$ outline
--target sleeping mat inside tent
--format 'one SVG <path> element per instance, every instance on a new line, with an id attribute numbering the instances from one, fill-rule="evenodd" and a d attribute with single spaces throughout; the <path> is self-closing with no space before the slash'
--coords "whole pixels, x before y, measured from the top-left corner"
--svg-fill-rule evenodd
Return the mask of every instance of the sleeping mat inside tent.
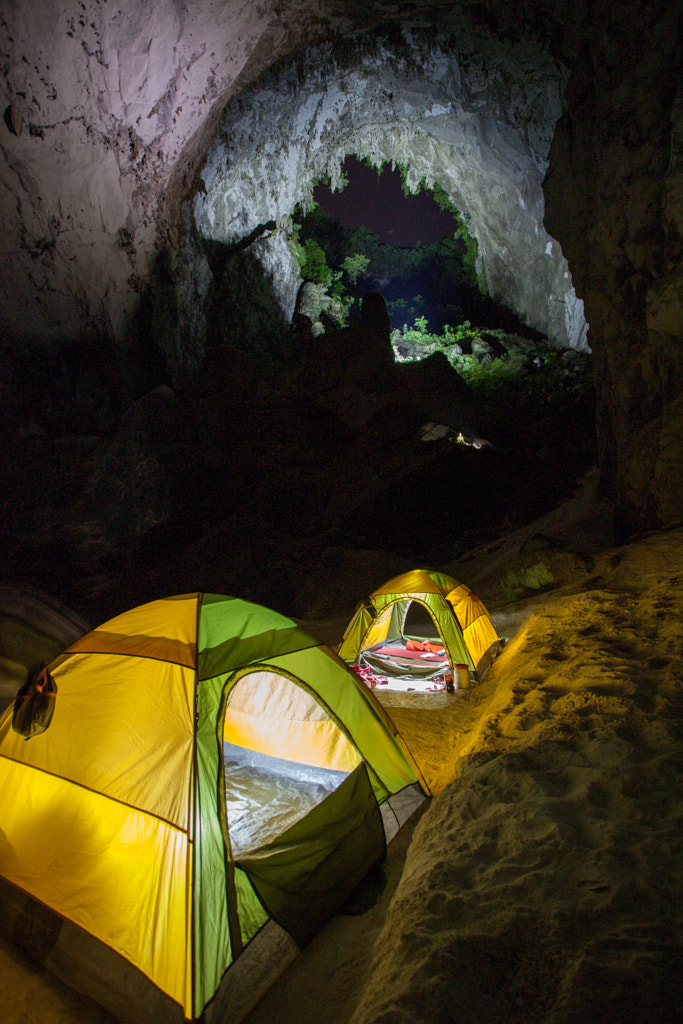
<path id="1" fill-rule="evenodd" d="M 443 645 L 429 640 L 421 640 L 403 636 L 378 643 L 362 652 L 356 664 L 350 667 L 372 688 L 382 687 L 390 690 L 421 690 L 426 691 L 445 690 L 452 677 L 448 656 Z"/>
<path id="2" fill-rule="evenodd" d="M 264 754 L 224 742 L 224 769 L 227 817 L 233 854 L 237 857 L 264 846 L 305 816 L 314 807 L 319 804 L 347 778 L 347 772 L 310 766 Z"/>

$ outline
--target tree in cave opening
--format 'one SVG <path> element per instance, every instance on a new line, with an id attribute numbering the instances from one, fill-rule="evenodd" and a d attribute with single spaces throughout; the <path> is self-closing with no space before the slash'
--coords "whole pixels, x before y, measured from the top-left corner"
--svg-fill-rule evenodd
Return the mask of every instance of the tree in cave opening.
<path id="1" fill-rule="evenodd" d="M 462 331 L 463 325 L 482 330 L 500 329 L 529 336 L 529 330 L 512 311 L 501 306 L 488 295 L 485 279 L 477 271 L 477 244 L 445 191 L 436 184 L 430 189 L 423 180 L 417 193 L 410 193 L 405 184 L 407 169 L 384 164 L 379 168 L 350 155 L 342 165 L 343 189 L 335 191 L 323 180 L 313 190 L 314 207 L 306 214 L 295 210 L 295 240 L 305 276 L 330 289 L 343 319 L 352 318 L 359 307 L 360 299 L 367 291 L 379 291 L 385 298 L 393 331 L 418 330 L 418 322 L 431 337 L 442 335 L 446 326 Z"/>

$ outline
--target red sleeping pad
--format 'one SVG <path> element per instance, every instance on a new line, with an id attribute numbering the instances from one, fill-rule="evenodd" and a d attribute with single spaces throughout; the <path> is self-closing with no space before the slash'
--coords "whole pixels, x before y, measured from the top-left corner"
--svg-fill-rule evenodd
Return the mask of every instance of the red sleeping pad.
<path id="1" fill-rule="evenodd" d="M 434 645 L 430 645 L 431 649 L 427 650 L 408 648 L 401 646 L 378 646 L 371 649 L 376 653 L 388 657 L 392 657 L 411 660 L 436 662 L 448 660 L 444 648 L 438 648 Z"/>

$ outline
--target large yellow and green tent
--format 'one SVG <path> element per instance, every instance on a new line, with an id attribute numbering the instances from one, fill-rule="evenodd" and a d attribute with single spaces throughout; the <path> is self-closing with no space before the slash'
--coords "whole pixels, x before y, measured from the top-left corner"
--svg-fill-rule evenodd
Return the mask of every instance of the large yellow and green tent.
<path id="1" fill-rule="evenodd" d="M 482 679 L 500 649 L 501 642 L 486 606 L 466 585 L 447 574 L 428 569 L 416 569 L 392 578 L 359 604 L 348 625 L 338 649 L 340 655 L 348 665 L 357 663 L 365 653 L 383 643 L 421 637 L 437 639 L 443 646 L 452 672 L 456 665 L 466 665 L 474 679 Z"/>
<path id="2" fill-rule="evenodd" d="M 134 1021 L 239 1020 L 283 967 L 339 907 L 385 851 L 386 841 L 422 800 L 427 789 L 387 715 L 337 655 L 289 619 L 261 606 L 226 596 L 195 593 L 151 602 L 120 615 L 82 637 L 51 663 L 41 678 L 51 680 L 49 721 L 28 738 L 16 731 L 16 703 L 0 720 L 0 913 L 17 941 L 39 929 L 41 960 L 76 987 L 95 997 L 120 1019 Z"/>

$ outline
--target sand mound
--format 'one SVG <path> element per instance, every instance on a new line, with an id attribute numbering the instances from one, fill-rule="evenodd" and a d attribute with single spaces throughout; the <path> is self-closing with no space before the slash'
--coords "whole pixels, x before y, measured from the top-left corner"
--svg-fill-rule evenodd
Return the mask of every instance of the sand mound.
<path id="1" fill-rule="evenodd" d="M 447 703 L 432 694 L 420 705 L 391 707 L 391 714 L 433 789 L 434 799 L 390 848 L 385 892 L 365 914 L 334 918 L 246 1019 L 253 1024 L 442 1024 L 447 1021 L 519 1024 L 668 1024 L 681 1019 L 683 874 L 683 531 L 673 531 L 637 540 L 624 547 L 582 554 L 562 578 L 534 598 L 505 604 L 499 596 L 493 615 L 508 643 L 483 682 Z M 40 1018 L 41 1024 L 83 1024 L 108 1017 L 0 943 L 0 988 L 4 1024 Z M 497 580 L 481 574 L 479 593 L 489 604 Z M 344 623 L 330 620 L 326 627 L 332 633 Z"/>
<path id="2" fill-rule="evenodd" d="M 683 963 L 680 944 L 680 908 L 681 798 L 680 754 L 664 730 L 653 728 L 628 739 L 604 736 L 580 742 L 538 741 L 522 753 L 497 754 L 483 764 L 469 763 L 460 780 L 436 798 L 415 832 L 399 887 L 392 903 L 352 1022 L 504 1021 L 508 1022 L 647 1022 L 680 1020 Z"/>
<path id="3" fill-rule="evenodd" d="M 252 1024 L 441 1024 L 446 1021 L 521 1024 L 667 1024 L 679 1021 L 683 980 L 681 933 L 683 853 L 683 533 L 675 530 L 576 560 L 574 573 L 532 600 L 498 605 L 493 617 L 508 643 L 483 682 L 455 699 L 419 694 L 409 705 L 395 700 L 389 710 L 436 794 L 416 825 L 401 875 L 390 851 L 388 868 L 395 885 L 364 918 L 335 918 L 247 1019 Z M 478 592 L 494 606 L 499 575 L 487 577 L 482 564 Z M 499 569 L 511 566 L 526 537 L 510 538 Z"/>
<path id="4" fill-rule="evenodd" d="M 683 691 L 683 536 L 678 532 L 654 536 L 600 557 L 595 576 L 509 612 L 525 620 L 483 683 L 448 708 L 428 712 L 396 708 L 391 713 L 438 794 L 417 829 L 352 1022 L 490 1021 L 582 1024 L 680 1021 L 683 974 L 681 935 L 683 852 Z"/>

